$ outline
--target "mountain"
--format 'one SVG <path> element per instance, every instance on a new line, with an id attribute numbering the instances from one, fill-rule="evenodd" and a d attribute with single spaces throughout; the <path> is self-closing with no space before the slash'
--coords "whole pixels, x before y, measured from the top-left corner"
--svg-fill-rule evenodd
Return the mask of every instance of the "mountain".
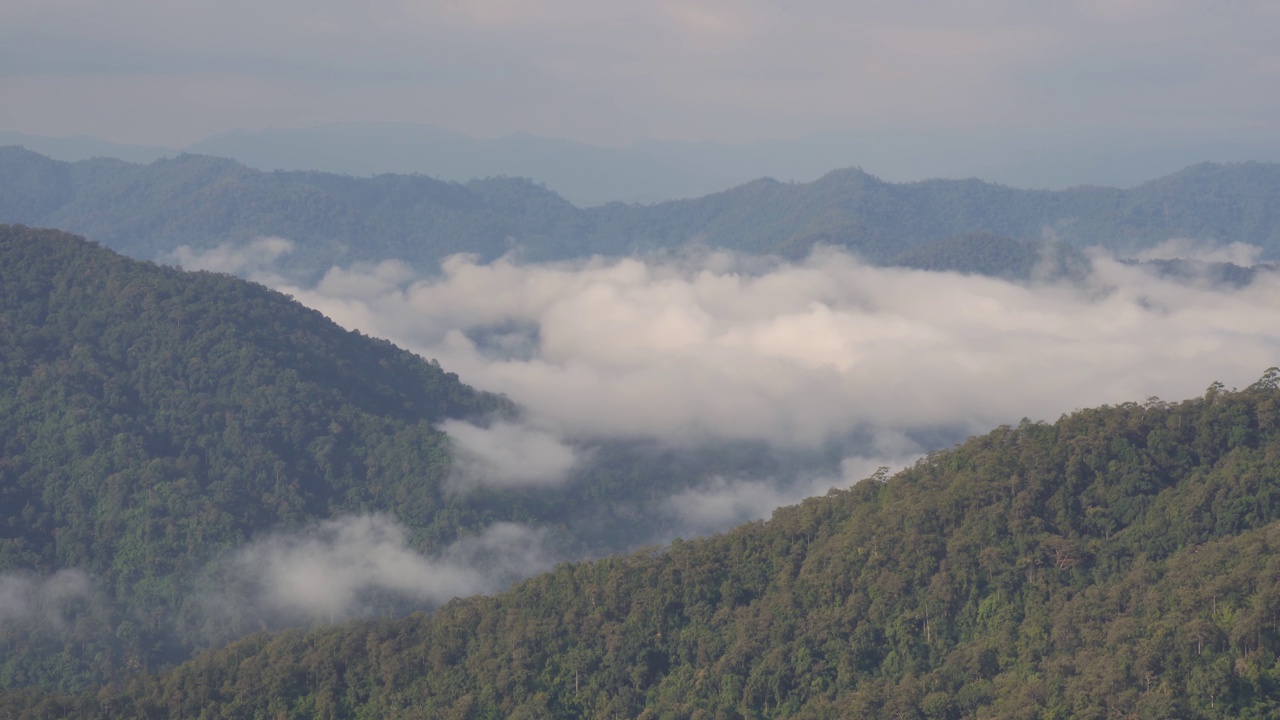
<path id="1" fill-rule="evenodd" d="M 581 212 L 558 196 L 527 181 L 497 179 L 473 182 L 465 186 L 415 175 L 386 175 L 365 179 L 317 173 L 262 173 L 226 159 L 185 155 L 144 166 L 104 158 L 69 164 L 46 161 L 23 149 L 0 148 L 0 171 L 5 177 L 5 221 L 68 228 L 136 258 L 159 258 L 184 244 L 200 249 L 267 236 L 305 239 L 291 259 L 295 266 L 323 270 L 337 260 L 353 261 L 394 256 L 416 261 L 435 260 L 456 252 L 473 252 L 492 258 L 509 250 L 512 236 L 549 252 L 580 235 Z M 66 192 L 56 210 L 20 198 L 48 198 L 54 192 Z"/>
<path id="2" fill-rule="evenodd" d="M 468 388 L 436 365 L 382 342 L 343 330 L 324 317 L 266 288 L 222 275 L 187 273 L 125 258 L 59 232 L 0 225 L 0 571 L 24 573 L 1 580 L 0 597 L 20 578 L 73 569 L 90 575 L 113 607 L 89 608 L 65 646 L 34 664 L 23 663 L 27 648 L 8 624 L 0 637 L 0 683 L 49 681 L 86 654 L 74 641 L 98 644 L 98 625 L 137 628 L 129 642 L 94 647 L 81 677 L 109 677 L 124 667 L 120 653 L 128 651 L 151 663 L 174 655 L 170 621 L 204 563 L 265 530 L 358 510 L 385 511 L 413 520 L 425 540 L 457 537 L 455 524 L 438 511 L 450 504 L 441 487 L 449 471 L 447 437 L 434 426 L 442 420 L 510 411 L 507 401 Z"/>
<path id="3" fill-rule="evenodd" d="M 318 273 L 335 264 L 398 258 L 427 270 L 451 253 L 468 252 L 488 260 L 514 250 L 525 260 L 553 260 L 597 254 L 620 255 L 675 249 L 692 242 L 746 252 L 801 257 L 819 243 L 847 247 L 874 263 L 887 263 L 918 248 L 973 233 L 1038 240 L 1047 234 L 1075 247 L 1097 245 L 1127 255 L 1177 237 L 1216 243 L 1243 242 L 1263 247 L 1263 259 L 1280 259 L 1280 223 L 1275 222 L 1275 199 L 1280 196 L 1280 164 L 1200 165 L 1128 190 L 1084 187 L 1065 191 L 1022 190 L 971 180 L 935 180 L 905 184 L 887 183 L 857 169 L 835 171 L 811 183 L 789 184 L 763 179 L 704 197 L 645 206 L 616 203 L 583 210 L 527 179 L 492 178 L 459 184 L 416 175 L 383 175 L 361 178 L 312 172 L 260 172 L 230 160 L 188 155 L 140 166 L 106 159 L 60 164 L 19 148 L 0 148 L 0 221 L 63 227 L 137 258 L 164 259 L 182 244 L 198 251 L 272 235 L 294 241 L 294 251 L 283 262 L 292 273 Z"/>
<path id="4" fill-rule="evenodd" d="M 1087 274 L 1090 264 L 1088 257 L 1079 249 L 1060 242 L 1041 242 L 1015 239 L 986 233 L 976 233 L 955 237 L 909 251 L 893 258 L 886 264 L 928 271 L 947 271 L 981 275 L 1015 281 L 1066 279 L 1078 279 Z"/>
<path id="5" fill-rule="evenodd" d="M 776 512 L 772 519 L 699 541 L 676 541 L 667 549 L 559 567 L 496 596 L 455 600 L 432 616 L 252 636 L 172 670 L 80 696 L 9 692 L 1 701 L 7 717 L 357 717 L 1018 718 L 1113 717 L 1262 718 L 1280 713 L 1280 464 L 1280 372 L 1273 368 L 1247 390 L 1227 391 L 1215 382 L 1201 398 L 1173 404 L 1154 400 L 1076 412 L 1050 424 L 1024 421 L 933 454 L 892 478 L 877 477 Z"/>
<path id="6" fill-rule="evenodd" d="M 520 133 L 492 139 L 481 139 L 429 125 L 394 123 L 336 123 L 307 128 L 234 131 L 215 135 L 185 147 L 139 146 L 114 143 L 86 136 L 54 138 L 0 130 L 0 146 L 19 146 L 61 161 L 73 162 L 101 158 L 144 164 L 186 153 L 230 158 L 260 171 L 313 171 L 363 176 L 393 173 L 427 175 L 447 181 L 464 182 L 474 178 L 505 176 L 537 178 L 581 208 L 616 201 L 646 203 L 708 194 L 755 177 L 749 169 L 707 158 L 697 163 L 688 161 L 689 149 L 670 143 L 652 143 L 623 148 L 599 147 L 577 142 Z"/>
<path id="7" fill-rule="evenodd" d="M 89 136 L 50 137 L 0 130 L 0 146 L 19 146 L 61 161 L 72 162 L 99 157 L 111 158 L 138 163 L 149 163 L 164 157 L 178 154 L 178 150 L 167 147 L 134 145 L 110 142 Z"/>
<path id="8" fill-rule="evenodd" d="M 424 173 L 441 179 L 463 182 L 473 178 L 501 176 L 534 177 L 581 208 L 614 201 L 649 202 L 703 195 L 722 189 L 750 177 L 727 173 L 683 159 L 680 155 L 633 148 L 610 148 L 520 133 L 492 139 L 479 139 L 431 126 L 387 123 L 340 123 L 300 129 L 273 129 L 255 132 L 238 131 L 218 135 L 184 148 L 185 152 L 231 158 L 260 170 L 309 170 L 369 176 L 390 173 Z"/>
<path id="9" fill-rule="evenodd" d="M 52 138 L 0 131 L 0 145 L 19 145 L 63 161 L 107 157 L 145 163 L 184 152 L 232 158 L 258 170 L 305 170 L 368 176 L 386 173 L 424 173 L 443 180 L 464 182 L 473 178 L 501 175 L 537 178 L 581 208 L 611 202 L 646 203 L 700 196 L 766 176 L 790 182 L 811 182 L 836 167 L 857 165 L 882 178 L 900 182 L 923 178 L 978 178 L 1012 186 L 1063 189 L 1083 185 L 1132 186 L 1198 162 L 1280 161 L 1280 145 L 1267 131 L 1236 128 L 1227 133 L 1207 132 L 1042 129 L 938 132 L 919 128 L 828 132 L 792 139 L 734 143 L 647 139 L 619 147 L 606 147 L 521 133 L 486 140 L 423 124 L 352 122 L 300 128 L 230 131 L 181 148 L 124 145 L 85 137 Z"/>
<path id="10" fill-rule="evenodd" d="M 1004 279 L 1016 282 L 1037 281 L 1078 281 L 1086 277 L 1093 261 L 1080 249 L 1058 241 L 1020 240 L 982 232 L 954 237 L 909 251 L 891 259 L 887 265 L 936 272 L 956 272 Z M 1229 262 L 1181 258 L 1140 260 L 1129 258 L 1121 260 L 1123 264 L 1142 268 L 1155 276 L 1208 286 L 1240 288 L 1249 285 L 1262 273 L 1276 273 L 1280 268 L 1275 263 L 1260 263 L 1244 266 Z"/>
<path id="11" fill-rule="evenodd" d="M 129 259 L 65 232 L 0 225 L 0 686 L 81 687 L 189 658 L 191 653 L 263 628 L 430 608 L 452 597 L 496 589 L 560 560 L 616 553 L 670 535 L 671 514 L 659 510 L 668 498 L 713 476 L 780 478 L 830 470 L 828 459 L 771 450 L 765 443 L 719 443 L 686 448 L 623 440 L 551 448 L 564 475 L 553 484 L 459 487 L 456 433 L 479 434 L 521 466 L 545 449 L 512 432 L 521 410 L 502 397 L 474 390 L 433 362 L 339 326 L 282 294 L 228 275 L 190 272 Z M 352 557 L 379 556 L 388 564 L 373 576 L 351 569 Z M 275 576 L 300 567 L 297 587 L 281 590 Z"/>

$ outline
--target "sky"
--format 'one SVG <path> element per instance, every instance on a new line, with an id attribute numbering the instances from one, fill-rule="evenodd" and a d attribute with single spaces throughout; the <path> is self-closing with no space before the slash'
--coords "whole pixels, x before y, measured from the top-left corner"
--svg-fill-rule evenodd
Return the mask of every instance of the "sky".
<path id="1" fill-rule="evenodd" d="M 914 128 L 945 133 L 1071 130 L 1173 131 L 1187 133 L 1263 132 L 1280 126 L 1280 2 L 1261 0 L 1209 3 L 1174 0 L 1066 0 L 1062 2 L 873 0 L 859 2 L 738 0 L 589 2 L 585 0 L 373 0 L 362 4 L 321 0 L 228 0 L 218 3 L 117 0 L 3 0 L 0 11 L 0 130 L 46 135 L 86 134 L 122 143 L 181 146 L 233 129 L 254 130 L 356 121 L 426 123 L 484 138 L 522 132 L 611 146 L 648 138 L 739 143 L 828 132 Z"/>

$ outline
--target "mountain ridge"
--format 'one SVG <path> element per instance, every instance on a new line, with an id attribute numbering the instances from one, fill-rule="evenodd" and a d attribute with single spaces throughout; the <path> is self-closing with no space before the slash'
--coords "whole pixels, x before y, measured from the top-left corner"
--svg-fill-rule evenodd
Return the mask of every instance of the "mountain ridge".
<path id="1" fill-rule="evenodd" d="M 768 718 L 780 717 L 1047 718 L 1113 716 L 1211 718 L 1267 717 L 1276 710 L 1280 675 L 1280 562 L 1280 474 L 1280 372 L 1272 368 L 1250 388 L 1231 392 L 1214 383 L 1201 398 L 1171 404 L 1156 400 L 1078 411 L 1053 422 L 1004 427 L 928 457 L 892 478 L 877 477 L 776 512 L 772 518 L 703 540 L 674 542 L 667 550 L 558 566 L 499 595 L 455 600 L 434 615 L 250 637 L 171 671 L 78 697 L 12 693 L 0 699 L 15 717 L 215 714 L 220 717 L 609 717 Z"/>
<path id="2" fill-rule="evenodd" d="M 77 232 L 136 258 L 165 259 L 181 245 L 196 251 L 246 243 L 265 235 L 293 240 L 295 250 L 281 262 L 297 273 L 316 275 L 334 264 L 400 259 L 430 273 L 450 253 L 474 253 L 487 261 L 513 251 L 526 261 L 558 260 L 596 255 L 626 255 L 675 250 L 691 242 L 743 252 L 802 257 L 819 244 L 845 247 L 875 265 L 951 237 L 982 233 L 1039 241 L 1046 236 L 1077 247 L 1096 245 L 1122 255 L 1136 253 L 1177 237 L 1210 244 L 1245 243 L 1261 247 L 1263 260 L 1280 259 L 1280 223 L 1275 223 L 1274 199 L 1280 198 L 1280 164 L 1203 165 L 1126 190 L 1084 187 L 1066 191 L 1021 190 L 977 181 L 932 180 L 905 184 L 887 183 L 857 169 L 836 170 L 806 185 L 759 180 L 703 197 L 644 206 L 615 203 L 583 210 L 528 179 L 493 178 L 453 184 L 418 175 L 381 175 L 366 179 L 312 172 L 258 172 L 231 160 L 188 155 L 143 166 L 103 160 L 66 164 L 13 148 L 0 150 L 0 185 L 9 203 L 0 202 L 0 221 L 58 226 Z"/>
<path id="3" fill-rule="evenodd" d="M 1252 159 L 1280 159 L 1280 147 L 1266 132 L 1235 129 L 1230 134 L 1127 131 L 1068 133 L 1053 131 L 935 133 L 918 129 L 889 129 L 819 133 L 791 139 L 769 139 L 743 143 L 646 139 L 619 146 L 604 146 L 519 132 L 495 138 L 479 138 L 430 125 L 387 122 L 348 122 L 307 127 L 228 131 L 182 147 L 126 145 L 85 137 L 55 138 L 0 131 L 0 144 L 22 145 L 67 162 L 104 156 L 144 163 L 183 152 L 231 156 L 258 170 L 311 170 L 368 176 L 383 173 L 431 172 L 445 180 L 463 182 L 474 177 L 502 175 L 536 177 L 581 207 L 616 201 L 646 203 L 705 195 L 762 176 L 809 183 L 835 166 L 861 165 L 880 176 L 903 182 L 924 177 L 978 177 L 1009 186 L 1062 189 L 1083 185 L 1129 187 L 1201 160 L 1224 162 Z"/>

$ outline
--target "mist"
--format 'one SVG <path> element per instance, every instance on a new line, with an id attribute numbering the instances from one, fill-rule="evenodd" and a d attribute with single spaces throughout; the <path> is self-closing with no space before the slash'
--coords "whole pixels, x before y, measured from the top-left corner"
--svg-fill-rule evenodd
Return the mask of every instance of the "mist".
<path id="1" fill-rule="evenodd" d="M 571 437 L 652 437 L 674 442 L 733 439 L 812 447 L 863 429 L 900 437 L 902 433 L 943 426 L 978 432 L 1025 417 L 1050 420 L 1073 409 L 1150 397 L 1179 398 L 1198 394 L 1211 381 L 1246 385 L 1276 361 L 1280 332 L 1270 316 L 1280 297 L 1280 281 L 1271 273 L 1240 289 L 1214 287 L 1156 275 L 1099 253 L 1085 282 L 1022 284 L 984 277 L 869 266 L 844 251 L 823 249 L 802 262 L 788 263 L 714 253 L 692 258 L 595 259 L 572 263 L 522 264 L 508 257 L 486 265 L 461 255 L 446 261 L 438 275 L 407 278 L 404 266 L 333 268 L 315 286 L 281 288 L 347 327 L 385 338 L 439 361 L 477 387 L 509 394 L 540 427 Z M 497 343 L 476 341 L 496 327 L 515 328 L 505 342 L 528 349 L 522 356 L 503 353 Z M 1250 252 L 1231 247 L 1232 258 Z"/>
<path id="2" fill-rule="evenodd" d="M 394 518 L 381 514 L 343 516 L 296 529 L 283 530 L 260 537 L 212 564 L 206 570 L 186 622 L 206 626 L 202 633 L 206 642 L 217 643 L 260 627 L 337 621 L 395 611 L 430 608 L 454 598 L 496 591 L 516 580 L 548 569 L 559 559 L 549 548 L 546 531 L 515 523 L 498 521 L 477 535 L 464 538 L 437 553 L 427 554 L 414 550 L 408 530 Z"/>
<path id="3" fill-rule="evenodd" d="M 440 428 L 450 437 L 453 454 L 453 471 L 450 478 L 451 490 L 464 491 L 482 486 L 495 487 L 551 487 L 561 484 L 580 460 L 578 453 L 553 434 L 514 423 L 498 422 L 488 427 L 481 427 L 461 421 L 452 420 L 441 423 Z"/>
<path id="4" fill-rule="evenodd" d="M 40 576 L 29 573 L 12 573 L 0 574 L 0 626 L 11 624 L 18 625 L 28 631 L 36 630 L 60 632 L 68 628 L 74 621 L 74 617 L 94 596 L 95 588 L 92 579 L 85 573 L 76 569 L 64 569 L 47 576 Z"/>
<path id="5" fill-rule="evenodd" d="M 848 458 L 843 461 L 838 476 L 821 475 L 784 484 L 774 479 L 749 479 L 713 476 L 700 484 L 677 492 L 662 503 L 662 510 L 674 519 L 670 537 L 703 535 L 754 520 L 767 519 L 776 508 L 796 504 L 806 498 L 824 494 L 835 488 L 843 488 L 908 464 L 908 457 L 899 456 L 882 460 L 888 465 L 877 465 L 877 460 L 865 458 Z"/>
<path id="6" fill-rule="evenodd" d="M 455 449 L 451 491 L 468 493 L 479 488 L 571 493 L 573 478 L 593 464 L 593 448 L 609 442 L 643 441 L 684 452 L 738 442 L 814 459 L 767 473 L 707 471 L 696 479 L 661 486 L 656 503 L 632 511 L 664 519 L 658 539 L 718 531 L 831 488 L 848 486 L 882 466 L 898 469 L 923 454 L 1023 418 L 1051 421 L 1075 409 L 1151 398 L 1180 399 L 1199 395 L 1214 380 L 1235 387 L 1249 384 L 1280 357 L 1280 327 L 1272 318 L 1280 299 L 1280 277 L 1264 271 L 1243 287 L 1222 286 L 1194 276 L 1162 277 L 1156 270 L 1093 251 L 1088 276 L 1070 281 L 1047 271 L 1024 283 L 973 275 L 871 266 L 840 249 L 822 248 L 800 262 L 701 249 L 642 258 L 591 258 L 568 262 L 523 263 L 515 253 L 490 263 L 460 255 L 424 272 L 397 260 L 330 269 L 314 284 L 292 283 L 275 272 L 273 260 L 289 249 L 274 238 L 243 248 L 222 248 L 206 255 L 183 250 L 186 266 L 231 269 L 280 289 L 346 327 L 390 340 L 440 363 L 480 389 L 505 393 L 523 408 L 519 421 L 476 425 L 452 421 L 441 425 Z M 1249 264 L 1258 249 L 1238 243 L 1214 247 L 1175 238 L 1148 254 Z"/>

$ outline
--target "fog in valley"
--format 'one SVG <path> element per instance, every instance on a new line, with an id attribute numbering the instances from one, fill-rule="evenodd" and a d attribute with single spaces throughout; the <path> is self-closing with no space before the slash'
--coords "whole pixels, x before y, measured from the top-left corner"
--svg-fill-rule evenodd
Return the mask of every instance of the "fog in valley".
<path id="1" fill-rule="evenodd" d="M 1020 716 L 1249 717 L 1266 715 L 1280 678 L 1276 473 L 1280 284 L 1280 2 L 888 3 L 552 2 L 180 3 L 0 1 L 0 281 L 4 439 L 0 449 L 0 715 L 255 715 L 562 717 Z"/>
<path id="2" fill-rule="evenodd" d="M 175 623 L 210 646 L 257 629 L 435 607 L 453 597 L 492 592 L 560 563 L 712 533 L 769 516 L 774 509 L 894 470 L 998 425 L 1053 420 L 1078 408 L 1159 398 L 1173 401 L 1200 395 L 1212 381 L 1244 387 L 1276 361 L 1280 329 L 1269 317 L 1280 301 L 1280 274 L 1261 271 L 1245 286 L 1214 283 L 1213 276 L 1167 276 L 1095 250 L 1084 278 L 1064 281 L 1047 260 L 1028 282 L 868 265 L 844 251 L 824 247 L 797 262 L 704 249 L 641 257 L 526 263 L 511 255 L 489 263 L 457 255 L 436 268 L 415 268 L 397 260 L 332 268 L 316 283 L 297 283 L 279 270 L 294 244 L 285 238 L 264 239 L 199 253 L 183 246 L 164 259 L 187 268 L 235 273 L 283 291 L 349 329 L 386 339 L 438 362 L 475 387 L 506 394 L 520 408 L 515 415 L 441 422 L 454 457 L 444 493 L 473 499 L 506 495 L 523 499 L 527 518 L 498 518 L 444 546 L 424 550 L 403 521 L 386 514 L 349 515 L 262 535 L 211 560 Z M 0 623 L 56 636 L 106 599 L 93 578 L 75 569 L 48 576 L 0 575 Z M 1215 246 L 1176 238 L 1142 254 L 1144 260 L 1178 257 L 1249 265 L 1259 249 L 1239 243 Z"/>
<path id="3" fill-rule="evenodd" d="M 1018 283 L 978 276 L 869 266 L 847 252 L 827 248 L 798 263 L 702 249 L 642 258 L 596 258 L 554 263 L 523 263 L 511 256 L 489 263 L 455 255 L 438 268 L 418 269 L 396 260 L 330 269 L 318 283 L 296 284 L 276 269 L 293 244 L 278 237 L 202 253 L 181 247 L 167 259 L 186 268 L 233 272 L 279 289 L 350 329 L 380 337 L 436 360 L 475 387 L 504 393 L 522 408 L 517 418 L 442 422 L 456 455 L 448 493 L 505 492 L 574 494 L 583 475 L 602 471 L 619 445 L 670 458 L 716 456 L 727 448 L 748 449 L 779 462 L 678 480 L 647 476 L 636 490 L 629 548 L 714 532 L 769 515 L 774 508 L 854 483 L 1003 424 L 1054 419 L 1077 408 L 1158 398 L 1177 400 L 1200 395 L 1212 381 L 1248 386 L 1275 360 L 1280 330 L 1269 316 L 1280 301 L 1280 276 L 1265 271 L 1243 287 L 1216 285 L 1209 278 L 1163 277 L 1149 268 L 1093 251 L 1091 272 L 1081 281 L 1046 279 Z M 429 606 L 456 596 L 489 591 L 584 552 L 565 540 L 566 529 L 500 522 L 429 557 L 414 552 L 403 527 L 386 515 L 334 519 L 298 533 L 262 537 L 210 571 L 223 589 L 201 601 L 205 612 L 326 621 L 360 614 L 377 597 Z M 1237 243 L 1218 247 L 1176 238 L 1141 256 L 1249 264 L 1258 249 Z M 612 500 L 583 501 L 588 513 Z M 1037 278 L 1061 278 L 1046 266 Z"/>

